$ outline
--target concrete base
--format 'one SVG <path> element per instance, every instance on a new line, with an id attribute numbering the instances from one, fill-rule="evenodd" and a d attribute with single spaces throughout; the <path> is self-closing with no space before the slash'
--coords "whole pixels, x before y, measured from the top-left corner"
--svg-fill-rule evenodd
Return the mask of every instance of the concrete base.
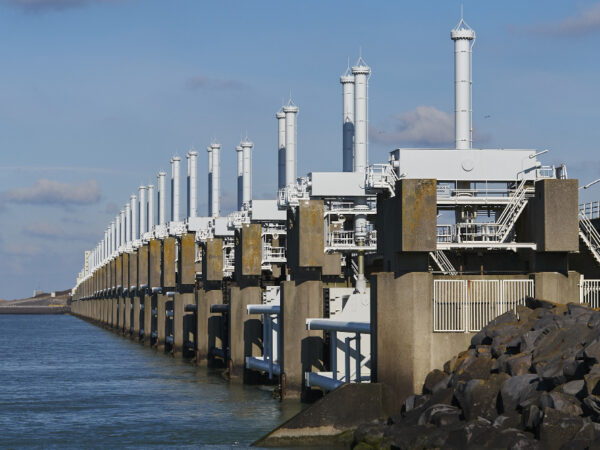
<path id="1" fill-rule="evenodd" d="M 166 322 L 166 303 L 168 299 L 167 295 L 161 294 L 157 294 L 157 302 L 156 306 L 157 310 L 156 326 L 157 336 L 155 344 L 155 348 L 159 351 L 164 352 L 165 348 Z"/>
<path id="2" fill-rule="evenodd" d="M 230 291 L 229 338 L 230 358 L 231 362 L 230 367 L 230 377 L 235 380 L 244 381 L 248 381 L 248 375 L 245 370 L 245 356 L 260 356 L 262 353 L 262 324 L 259 316 L 247 314 L 247 305 L 252 304 L 260 304 L 262 295 L 260 287 L 256 286 L 242 288 L 232 287 Z"/>
<path id="3" fill-rule="evenodd" d="M 223 304 L 223 298 L 221 289 L 208 289 L 210 290 L 199 289 L 197 292 L 197 312 L 196 317 L 197 321 L 196 330 L 196 363 L 202 365 L 206 365 L 210 360 L 210 349 L 216 347 L 221 347 L 222 341 L 220 338 L 220 333 L 222 328 L 221 324 L 222 318 L 221 314 L 214 314 L 210 313 L 210 306 L 213 304 Z"/>
<path id="4" fill-rule="evenodd" d="M 152 321 L 152 295 L 146 294 L 143 298 L 144 309 L 143 316 L 143 326 L 144 332 L 143 339 L 144 345 L 149 346 L 151 345 Z"/>
<path id="5" fill-rule="evenodd" d="M 556 272 L 540 272 L 533 275 L 535 287 L 535 298 L 550 301 L 554 303 L 565 304 L 572 302 L 579 303 L 579 288 L 580 274 L 570 270 L 567 275 Z"/>

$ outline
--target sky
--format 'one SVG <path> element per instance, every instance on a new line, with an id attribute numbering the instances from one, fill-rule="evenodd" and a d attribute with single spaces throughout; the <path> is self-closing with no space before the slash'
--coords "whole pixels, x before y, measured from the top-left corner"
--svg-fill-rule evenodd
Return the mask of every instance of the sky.
<path id="1" fill-rule="evenodd" d="M 400 146 L 447 147 L 453 146 L 453 46 L 449 33 L 459 20 L 462 3 L 466 22 L 478 33 L 473 52 L 473 100 L 474 146 L 488 148 L 531 148 L 551 150 L 541 158 L 544 164 L 567 163 L 568 175 L 584 184 L 600 177 L 600 113 L 600 57 L 600 1 L 528 0 L 480 1 L 473 0 L 383 1 L 320 1 L 80 0 L 0 0 L 0 299 L 28 297 L 35 288 L 50 291 L 71 288 L 83 264 L 83 254 L 100 240 L 107 225 L 141 184 L 156 183 L 156 172 L 169 170 L 172 155 L 184 156 L 192 148 L 199 151 L 199 212 L 204 216 L 207 208 L 207 145 L 214 139 L 222 144 L 222 201 L 224 214 L 235 207 L 236 144 L 245 136 L 254 142 L 253 198 L 275 198 L 277 178 L 277 136 L 275 112 L 291 97 L 298 106 L 298 173 L 342 170 L 341 75 L 361 54 L 372 69 L 369 87 L 369 162 L 387 162 L 388 152 Z M 600 183 L 581 192 L 581 201 L 600 200 Z"/>

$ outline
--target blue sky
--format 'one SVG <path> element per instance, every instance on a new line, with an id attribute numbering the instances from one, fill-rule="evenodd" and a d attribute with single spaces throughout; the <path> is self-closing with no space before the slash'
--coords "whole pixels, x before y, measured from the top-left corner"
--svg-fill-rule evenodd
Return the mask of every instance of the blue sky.
<path id="1" fill-rule="evenodd" d="M 254 143 L 254 198 L 275 198 L 276 183 L 276 111 L 291 93 L 298 107 L 298 172 L 341 169 L 341 88 L 338 82 L 348 59 L 355 62 L 360 48 L 372 71 L 369 94 L 370 162 L 385 162 L 388 151 L 398 146 L 451 146 L 453 139 L 453 46 L 448 34 L 459 18 L 461 1 L 333 1 L 67 0 L 0 0 L 0 226 L 0 299 L 29 296 L 34 288 L 49 290 L 71 288 L 83 262 L 83 251 L 94 246 L 108 223 L 139 185 L 154 182 L 158 170 L 169 170 L 169 158 L 176 153 L 182 156 L 192 147 L 200 151 L 199 212 L 206 213 L 206 146 L 213 138 L 222 143 L 223 204 L 227 211 L 235 205 L 235 146 L 246 133 Z M 599 75 L 600 1 L 489 1 L 463 1 L 465 18 L 478 34 L 473 56 L 473 94 L 476 145 L 486 147 L 551 149 L 543 161 L 548 164 L 567 163 L 570 176 L 587 182 L 600 177 Z M 582 192 L 582 201 L 600 199 L 600 185 Z"/>

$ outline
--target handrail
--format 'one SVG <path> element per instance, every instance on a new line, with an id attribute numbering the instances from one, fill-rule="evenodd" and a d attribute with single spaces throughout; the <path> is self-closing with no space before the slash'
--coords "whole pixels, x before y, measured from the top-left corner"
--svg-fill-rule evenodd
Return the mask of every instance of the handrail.
<path id="1" fill-rule="evenodd" d="M 317 330 L 341 332 L 345 332 L 367 334 L 371 334 L 370 322 L 337 321 L 332 319 L 316 319 L 310 318 L 306 320 L 306 324 L 307 330 Z"/>

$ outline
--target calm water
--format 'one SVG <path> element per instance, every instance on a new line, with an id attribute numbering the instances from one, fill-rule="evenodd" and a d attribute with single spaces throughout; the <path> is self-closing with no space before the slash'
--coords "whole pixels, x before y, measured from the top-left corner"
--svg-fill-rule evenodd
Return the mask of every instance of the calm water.
<path id="1" fill-rule="evenodd" d="M 254 387 L 228 384 L 215 373 L 155 352 L 136 343 L 71 316 L 20 316 L 0 315 L 0 447 L 169 447 L 182 448 L 189 447 L 228 448 L 232 446 L 245 447 L 298 411 L 298 402 L 280 403 L 272 399 L 271 392 Z"/>

